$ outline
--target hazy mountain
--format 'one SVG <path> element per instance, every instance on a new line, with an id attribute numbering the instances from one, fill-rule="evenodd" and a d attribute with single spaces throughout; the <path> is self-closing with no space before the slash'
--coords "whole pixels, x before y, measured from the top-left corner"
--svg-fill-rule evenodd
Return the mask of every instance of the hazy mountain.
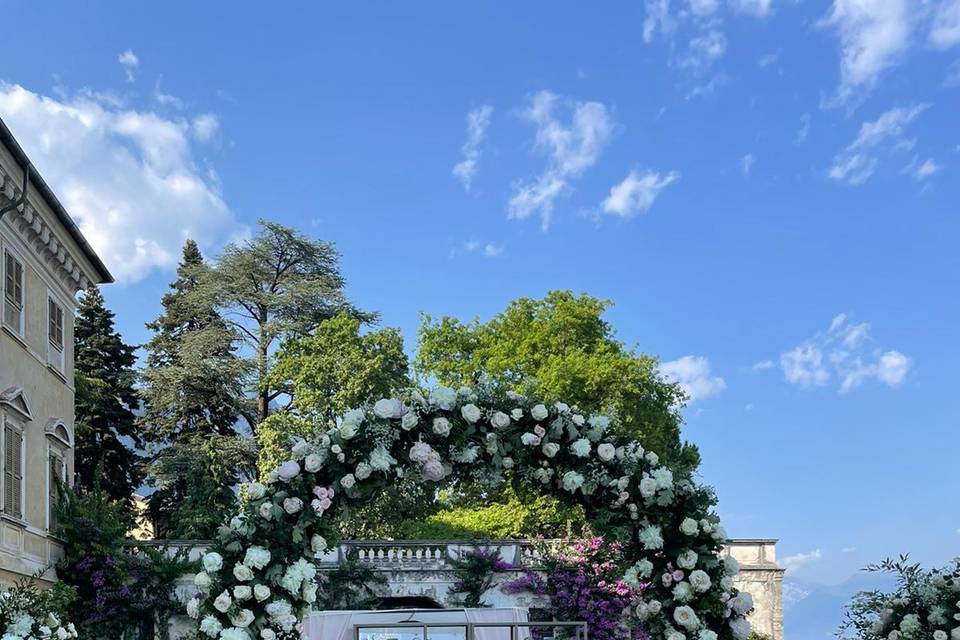
<path id="1" fill-rule="evenodd" d="M 867 573 L 858 573 L 845 581 L 835 585 L 825 585 L 805 582 L 787 577 L 784 582 L 784 604 L 785 640 L 825 640 L 834 636 L 842 620 L 845 606 L 857 592 L 878 589 L 885 590 L 892 589 L 894 582 L 893 577 L 885 574 Z"/>

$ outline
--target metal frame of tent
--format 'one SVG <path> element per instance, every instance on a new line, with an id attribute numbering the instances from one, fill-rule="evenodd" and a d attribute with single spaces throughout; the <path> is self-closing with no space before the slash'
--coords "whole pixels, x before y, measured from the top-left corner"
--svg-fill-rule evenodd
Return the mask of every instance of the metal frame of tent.
<path id="1" fill-rule="evenodd" d="M 510 640 L 518 640 L 520 629 L 547 628 L 553 628 L 560 627 L 572 629 L 575 635 L 569 640 L 588 640 L 588 630 L 586 622 L 558 621 L 546 621 L 544 622 L 482 622 L 472 623 L 442 622 L 430 622 L 367 623 L 354 625 L 354 640 L 360 640 L 362 630 L 380 630 L 386 632 L 396 630 L 420 630 L 422 634 L 419 640 L 430 640 L 429 629 L 442 629 L 447 631 L 455 629 L 464 629 L 464 640 L 476 640 L 476 629 L 499 629 L 510 630 Z M 551 636 L 546 636 L 543 640 L 548 640 Z"/>

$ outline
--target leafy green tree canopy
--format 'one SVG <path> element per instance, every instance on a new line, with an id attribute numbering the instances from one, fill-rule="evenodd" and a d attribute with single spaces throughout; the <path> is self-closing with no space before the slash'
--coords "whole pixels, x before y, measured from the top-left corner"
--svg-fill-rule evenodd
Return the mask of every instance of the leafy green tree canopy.
<path id="1" fill-rule="evenodd" d="M 225 247 L 214 266 L 207 268 L 194 295 L 216 308 L 249 348 L 256 403 L 255 412 L 247 417 L 252 431 L 256 432 L 258 424 L 270 415 L 271 405 L 283 392 L 267 383 L 272 363 L 272 352 L 278 341 L 309 334 L 323 322 L 344 311 L 363 320 L 372 320 L 374 316 L 359 311 L 350 304 L 344 293 L 345 281 L 340 272 L 339 255 L 332 243 L 314 240 L 295 230 L 276 223 L 261 220 L 259 232 L 247 241 Z"/>
<path id="2" fill-rule="evenodd" d="M 403 348 L 403 339 L 397 329 L 387 328 L 361 333 L 361 321 L 353 314 L 343 312 L 318 325 L 311 334 L 287 340 L 277 353 L 274 365 L 264 380 L 265 386 L 288 398 L 287 411 L 276 413 L 260 425 L 257 434 L 260 449 L 260 469 L 271 470 L 281 461 L 282 452 L 288 450 L 291 436 L 312 437 L 317 425 L 332 425 L 337 417 L 347 410 L 361 405 L 370 398 L 386 397 L 410 385 L 408 360 Z"/>
<path id="3" fill-rule="evenodd" d="M 700 462 L 695 446 L 681 441 L 680 432 L 682 420 L 680 413 L 685 397 L 679 386 L 664 380 L 657 370 L 658 359 L 629 348 L 616 338 L 613 328 L 601 317 L 612 302 L 583 294 L 578 296 L 569 291 L 551 291 L 543 299 L 521 298 L 510 303 L 506 309 L 487 322 L 465 322 L 449 317 L 436 319 L 423 314 L 415 363 L 418 374 L 432 377 L 449 386 L 471 385 L 485 377 L 507 388 L 551 401 L 560 400 L 575 403 L 584 411 L 614 410 L 620 417 L 624 435 L 637 439 L 679 470 L 691 472 Z"/>

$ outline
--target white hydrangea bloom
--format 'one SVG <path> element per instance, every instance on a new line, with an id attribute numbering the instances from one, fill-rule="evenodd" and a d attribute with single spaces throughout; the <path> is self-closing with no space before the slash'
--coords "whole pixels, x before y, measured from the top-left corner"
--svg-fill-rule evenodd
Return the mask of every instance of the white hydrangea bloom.
<path id="1" fill-rule="evenodd" d="M 430 391 L 429 396 L 429 403 L 443 410 L 452 410 L 455 405 L 457 397 L 456 391 L 450 388 L 443 386 L 438 386 Z"/>
<path id="2" fill-rule="evenodd" d="M 260 570 L 265 568 L 269 563 L 271 559 L 271 553 L 269 550 L 259 546 L 252 546 L 247 549 L 244 557 L 243 564 L 254 569 Z"/>
<path id="3" fill-rule="evenodd" d="M 209 637 L 214 638 L 220 635 L 222 628 L 221 624 L 213 615 L 207 615 L 201 622 L 200 627 L 200 631 Z"/>
<path id="4" fill-rule="evenodd" d="M 592 446 L 589 440 L 585 438 L 580 438 L 571 444 L 570 449 L 571 453 L 578 457 L 588 457 L 592 449 Z"/>
<path id="5" fill-rule="evenodd" d="M 693 536 L 698 534 L 699 528 L 698 523 L 695 519 L 687 517 L 683 520 L 680 527 L 681 532 L 688 536 Z"/>
<path id="6" fill-rule="evenodd" d="M 567 471 L 562 478 L 563 488 L 567 491 L 571 493 L 583 487 L 584 478 L 582 475 L 574 471 Z"/>
<path id="7" fill-rule="evenodd" d="M 469 423 L 476 423 L 480 419 L 482 414 L 480 409 L 475 405 L 471 403 L 461 406 L 461 416 Z"/>
<path id="8" fill-rule="evenodd" d="M 641 529 L 638 534 L 638 538 L 645 549 L 650 550 L 662 549 L 664 543 L 660 527 L 654 525 L 650 525 Z"/>

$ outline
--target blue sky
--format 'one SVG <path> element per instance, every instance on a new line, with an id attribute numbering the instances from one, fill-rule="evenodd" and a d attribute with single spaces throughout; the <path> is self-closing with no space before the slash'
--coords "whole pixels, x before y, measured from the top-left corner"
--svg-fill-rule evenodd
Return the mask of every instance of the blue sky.
<path id="1" fill-rule="evenodd" d="M 793 581 L 807 585 L 841 583 L 868 562 L 907 550 L 926 563 L 943 562 L 960 551 L 956 466 L 960 443 L 956 381 L 960 219 L 960 1 L 900 0 L 655 0 L 594 6 L 572 2 L 483 5 L 387 3 L 323 7 L 289 2 L 278 8 L 222 2 L 82 5 L 8 2 L 5 64 L 0 73 L 0 113 L 122 282 L 105 290 L 126 340 L 142 343 L 187 233 L 210 254 L 249 231 L 259 217 L 273 218 L 338 244 L 352 299 L 401 329 L 412 349 L 420 312 L 487 318 L 516 297 L 564 287 L 614 300 L 609 318 L 624 341 L 663 358 L 666 370 L 694 390 L 684 435 L 701 446 L 703 480 L 717 486 L 728 531 L 736 537 L 777 537 Z"/>

